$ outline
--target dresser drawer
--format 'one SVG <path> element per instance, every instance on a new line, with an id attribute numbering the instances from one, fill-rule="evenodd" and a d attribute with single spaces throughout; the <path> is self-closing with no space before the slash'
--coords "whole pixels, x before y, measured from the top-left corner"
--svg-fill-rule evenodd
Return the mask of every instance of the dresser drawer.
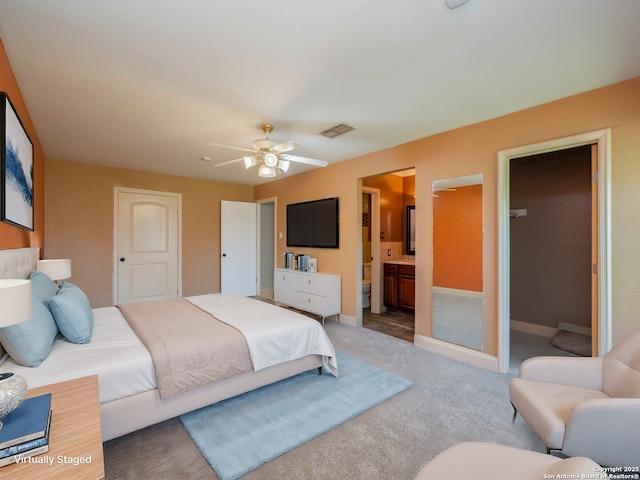
<path id="1" fill-rule="evenodd" d="M 298 275 L 296 278 L 296 291 L 309 293 L 311 294 L 323 296 L 326 295 L 326 280 L 322 276 L 304 275 Z"/>
<path id="2" fill-rule="evenodd" d="M 295 307 L 313 313 L 324 315 L 326 308 L 326 299 L 324 296 L 320 296 L 308 293 L 298 291 L 296 294 Z"/>

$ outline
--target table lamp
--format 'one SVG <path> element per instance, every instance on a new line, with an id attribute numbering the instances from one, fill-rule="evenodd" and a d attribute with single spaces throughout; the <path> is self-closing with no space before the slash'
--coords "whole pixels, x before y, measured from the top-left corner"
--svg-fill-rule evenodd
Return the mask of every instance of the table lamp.
<path id="1" fill-rule="evenodd" d="M 31 284 L 30 280 L 12 279 L 0 279 L 0 304 L 2 308 L 0 315 L 0 328 L 16 324 L 29 319 L 32 315 Z M 2 421 L 7 415 L 21 404 L 27 391 L 27 384 L 25 378 L 10 372 L 0 373 L 0 430 L 2 426 Z"/>
<path id="2" fill-rule="evenodd" d="M 38 260 L 36 269 L 45 274 L 50 278 L 57 283 L 61 280 L 67 279 L 71 277 L 71 259 L 46 259 L 46 260 Z"/>

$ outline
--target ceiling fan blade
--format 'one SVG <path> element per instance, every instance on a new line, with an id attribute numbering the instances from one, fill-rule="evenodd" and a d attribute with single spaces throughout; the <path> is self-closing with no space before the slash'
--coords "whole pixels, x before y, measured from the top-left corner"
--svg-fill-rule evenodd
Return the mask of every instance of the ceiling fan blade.
<path id="1" fill-rule="evenodd" d="M 214 143 L 210 143 L 207 145 L 217 146 L 232 149 L 241 151 L 246 152 L 257 153 L 257 151 L 256 150 L 233 146 L 222 144 Z"/>
<path id="2" fill-rule="evenodd" d="M 215 164 L 214 167 L 226 166 L 227 165 L 239 162 L 244 161 L 244 157 L 240 157 L 242 158 L 239 158 L 223 162 Z"/>
<path id="3" fill-rule="evenodd" d="M 272 151 L 276 153 L 284 153 L 292 150 L 297 149 L 302 147 L 302 145 L 297 142 L 293 141 L 289 141 L 287 142 L 281 143 L 272 147 L 271 148 Z"/>
<path id="4" fill-rule="evenodd" d="M 322 167 L 326 167 L 328 164 L 328 162 L 321 160 L 298 156 L 292 155 L 288 155 L 284 154 L 280 156 L 284 159 L 300 163 L 312 165 Z"/>

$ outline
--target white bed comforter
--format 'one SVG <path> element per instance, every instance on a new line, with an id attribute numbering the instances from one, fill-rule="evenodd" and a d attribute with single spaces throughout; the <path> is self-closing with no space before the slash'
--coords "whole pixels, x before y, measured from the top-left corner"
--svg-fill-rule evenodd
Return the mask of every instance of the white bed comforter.
<path id="1" fill-rule="evenodd" d="M 104 403 L 157 388 L 151 355 L 115 306 L 94 309 L 94 328 L 91 343 L 78 345 L 57 337 L 48 356 L 38 368 L 20 366 L 10 357 L 0 364 L 0 373 L 9 371 L 22 375 L 27 381 L 30 388 L 95 374 L 99 376 L 100 403 Z M 279 363 L 300 358 L 312 353 L 322 355 L 324 365 L 329 372 L 337 376 L 337 367 L 335 351 L 319 322 L 286 309 L 247 298 L 216 294 L 187 297 L 195 305 L 223 320 L 236 327 L 245 334 L 255 370 Z"/>
<path id="2" fill-rule="evenodd" d="M 74 344 L 59 336 L 54 342 L 48 356 L 39 366 L 34 368 L 22 366 L 9 357 L 0 366 L 0 372 L 11 371 L 24 377 L 27 381 L 29 388 L 36 387 L 96 374 L 99 378 L 99 394 L 101 404 L 156 388 L 155 372 L 150 354 L 115 306 L 94 309 L 94 327 L 91 342 L 87 344 Z"/>
<path id="3" fill-rule="evenodd" d="M 237 328 L 246 338 L 254 369 L 258 370 L 284 362 L 298 359 L 311 354 L 323 355 L 323 367 L 336 377 L 338 373 L 335 349 L 319 322 L 289 310 L 249 298 L 223 294 L 209 294 L 185 298 L 190 302 L 222 321 Z"/>

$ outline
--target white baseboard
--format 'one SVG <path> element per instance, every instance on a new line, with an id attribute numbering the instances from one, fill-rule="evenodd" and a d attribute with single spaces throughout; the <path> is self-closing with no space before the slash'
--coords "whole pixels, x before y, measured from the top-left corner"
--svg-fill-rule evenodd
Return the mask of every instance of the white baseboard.
<path id="1" fill-rule="evenodd" d="M 561 322 L 558 325 L 558 329 L 572 332 L 582 334 L 588 336 L 592 335 L 592 328 Z"/>
<path id="2" fill-rule="evenodd" d="M 558 332 L 558 328 L 534 324 L 532 323 L 519 321 L 515 320 L 510 320 L 510 328 L 513 330 L 531 334 L 551 338 Z"/>
<path id="3" fill-rule="evenodd" d="M 494 357 L 481 352 L 432 338 L 416 334 L 414 337 L 414 344 L 419 347 L 432 352 L 440 354 L 493 371 L 499 371 L 499 365 L 497 357 Z"/>
<path id="4" fill-rule="evenodd" d="M 435 286 L 431 288 L 434 293 L 438 293 L 454 295 L 476 298 L 483 298 L 483 292 L 479 292 L 464 290 L 450 288 L 444 287 L 437 287 Z"/>
<path id="5" fill-rule="evenodd" d="M 551 338 L 560 330 L 564 330 L 589 336 L 591 336 L 591 328 L 576 325 L 563 322 L 559 323 L 557 328 L 553 327 L 534 324 L 533 323 L 511 320 L 510 323 L 510 328 L 513 330 Z"/>

